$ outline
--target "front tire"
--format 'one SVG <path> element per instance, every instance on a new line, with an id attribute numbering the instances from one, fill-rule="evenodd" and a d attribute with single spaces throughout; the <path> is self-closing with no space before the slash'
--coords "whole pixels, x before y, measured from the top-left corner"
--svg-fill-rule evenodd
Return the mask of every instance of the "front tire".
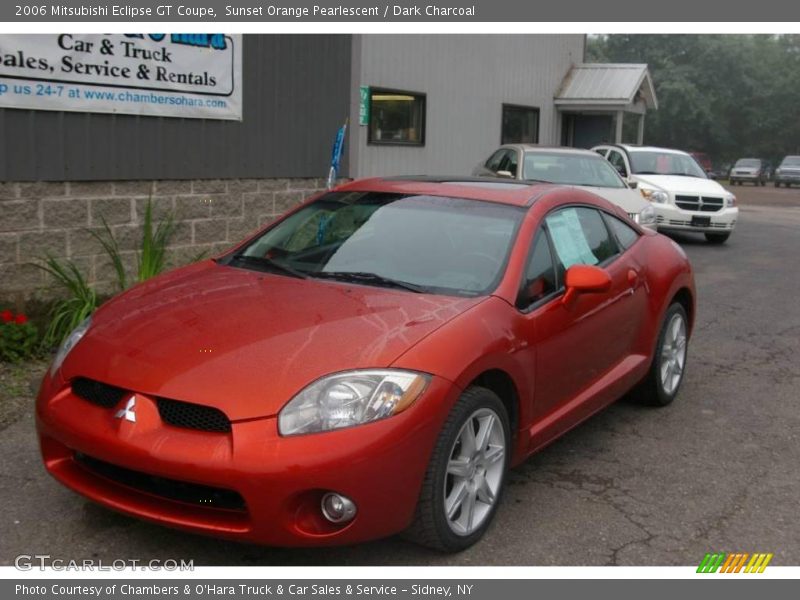
<path id="1" fill-rule="evenodd" d="M 495 393 L 485 388 L 474 386 L 465 391 L 454 406 L 443 427 L 431 457 L 412 524 L 403 536 L 414 542 L 443 552 L 458 552 L 476 543 L 483 535 L 491 523 L 502 495 L 510 452 L 511 437 L 509 419 L 505 406 Z"/>
<path id="2" fill-rule="evenodd" d="M 659 407 L 667 406 L 676 398 L 682 382 L 688 354 L 688 320 L 684 307 L 676 301 L 668 309 L 664 318 L 657 342 L 654 357 L 649 371 L 646 377 L 639 385 L 634 392 L 635 398 L 644 404 Z"/>
<path id="3" fill-rule="evenodd" d="M 727 241 L 730 236 L 730 233 L 705 233 L 705 237 L 707 241 L 712 244 L 721 244 Z"/>

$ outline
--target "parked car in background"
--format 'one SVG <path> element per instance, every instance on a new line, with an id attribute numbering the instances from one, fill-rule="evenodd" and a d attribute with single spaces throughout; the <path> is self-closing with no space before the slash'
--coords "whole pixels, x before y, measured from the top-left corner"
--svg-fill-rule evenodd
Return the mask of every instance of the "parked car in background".
<path id="1" fill-rule="evenodd" d="M 713 169 L 711 158 L 707 154 L 703 152 L 689 152 L 690 156 L 692 156 L 705 172 L 710 175 Z"/>
<path id="2" fill-rule="evenodd" d="M 774 175 L 774 184 L 777 188 L 782 184 L 790 188 L 792 184 L 800 184 L 800 156 L 796 155 L 790 155 L 785 157 L 780 164 L 775 170 Z"/>
<path id="3" fill-rule="evenodd" d="M 637 184 L 641 194 L 652 202 L 657 214 L 657 226 L 659 230 L 668 230 L 703 233 L 709 243 L 725 243 L 734 229 L 738 215 L 735 196 L 715 181 L 711 180 L 690 155 L 683 151 L 654 147 L 605 144 L 596 147 L 592 150 L 605 157 L 626 181 Z"/>
<path id="4" fill-rule="evenodd" d="M 726 180 L 729 178 L 732 167 L 731 163 L 721 163 L 712 169 L 712 171 L 708 174 L 712 179 L 719 180 Z"/>
<path id="5" fill-rule="evenodd" d="M 768 180 L 771 170 L 770 166 L 766 161 L 756 158 L 743 158 L 736 161 L 731 170 L 729 180 L 732 185 L 747 183 L 764 186 Z"/>
<path id="6" fill-rule="evenodd" d="M 562 147 L 545 147 L 528 144 L 508 144 L 500 147 L 473 170 L 473 175 L 494 177 L 578 186 L 586 189 L 621 207 L 631 219 L 643 226 L 656 230 L 656 214 L 649 202 L 645 201 L 639 193 L 631 188 L 606 161 L 592 151 Z"/>
<path id="7" fill-rule="evenodd" d="M 620 208 L 583 189 L 482 180 L 398 178 L 354 181 L 309 201 L 223 255 L 158 276 L 109 300 L 67 338 L 42 382 L 35 412 L 44 467 L 60 482 L 101 505 L 149 521 L 199 533 L 271 545 L 312 546 L 355 543 L 403 532 L 414 541 L 443 551 L 460 551 L 477 542 L 488 528 L 502 498 L 507 471 L 629 391 L 645 403 L 662 407 L 674 401 L 682 383 L 695 313 L 695 287 L 690 260 L 675 242 L 630 222 Z"/>

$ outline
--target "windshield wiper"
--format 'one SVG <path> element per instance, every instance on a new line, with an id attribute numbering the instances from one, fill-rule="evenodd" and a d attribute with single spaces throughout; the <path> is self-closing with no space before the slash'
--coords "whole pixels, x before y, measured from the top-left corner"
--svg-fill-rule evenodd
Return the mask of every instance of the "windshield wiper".
<path id="1" fill-rule="evenodd" d="M 423 293 L 427 292 L 426 288 L 418 285 L 382 276 L 375 273 L 367 272 L 327 271 L 320 271 L 309 274 L 311 277 L 330 279 L 347 282 L 370 284 L 397 288 L 402 289 L 416 293 Z"/>
<path id="2" fill-rule="evenodd" d="M 308 275 L 298 270 L 269 258 L 262 256 L 250 256 L 243 253 L 237 253 L 231 257 L 230 262 L 236 261 L 249 263 L 255 265 L 271 270 L 278 271 L 284 274 L 297 278 L 306 279 Z"/>

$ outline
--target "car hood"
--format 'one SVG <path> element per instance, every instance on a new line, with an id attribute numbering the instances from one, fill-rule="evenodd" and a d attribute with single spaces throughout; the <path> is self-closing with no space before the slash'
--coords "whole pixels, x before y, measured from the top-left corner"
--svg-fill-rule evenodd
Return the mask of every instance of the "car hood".
<path id="1" fill-rule="evenodd" d="M 670 192 L 681 194 L 685 193 L 690 194 L 700 194 L 727 195 L 730 193 L 714 180 L 694 177 L 673 176 L 665 175 L 633 175 L 638 182 L 648 185 Z"/>
<path id="2" fill-rule="evenodd" d="M 67 358 L 61 371 L 67 380 L 79 375 L 148 395 L 216 406 L 232 420 L 271 416 L 306 385 L 327 374 L 350 369 L 386 367 L 417 342 L 460 313 L 480 302 L 482 298 L 456 298 L 326 281 L 299 279 L 222 266 L 210 261 L 175 271 L 139 286 L 107 303 L 95 314 L 91 328 Z"/>
<path id="3" fill-rule="evenodd" d="M 734 167 L 733 170 L 735 173 L 739 173 L 754 174 L 758 173 L 762 169 L 759 167 Z"/>
<path id="4" fill-rule="evenodd" d="M 586 186 L 581 187 L 599 196 L 620 207 L 628 214 L 637 214 L 649 204 L 641 195 L 639 191 L 628 188 L 614 188 Z"/>

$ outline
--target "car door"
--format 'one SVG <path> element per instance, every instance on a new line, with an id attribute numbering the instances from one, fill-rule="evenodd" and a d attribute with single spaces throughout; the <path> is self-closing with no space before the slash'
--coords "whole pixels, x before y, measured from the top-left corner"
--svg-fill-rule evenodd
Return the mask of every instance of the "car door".
<path id="1" fill-rule="evenodd" d="M 559 209 L 547 216 L 532 245 L 526 279 L 522 285 L 524 303 L 531 298 L 527 307 L 521 305 L 522 317 L 521 334 L 528 339 L 525 350 L 525 367 L 534 371 L 534 394 L 532 412 L 535 425 L 534 443 L 551 437 L 570 425 L 557 417 L 573 410 L 580 415 L 582 400 L 597 400 L 596 394 L 586 399 L 584 393 L 599 382 L 633 352 L 638 330 L 646 310 L 646 297 L 639 266 L 633 252 L 626 252 L 609 229 L 600 211 L 592 207 L 572 206 Z M 593 264 L 605 269 L 611 277 L 611 287 L 607 292 L 578 295 L 569 305 L 562 302 L 566 269 L 575 264 Z"/>
<path id="2" fill-rule="evenodd" d="M 607 159 L 615 168 L 623 179 L 628 181 L 630 176 L 630 168 L 624 155 L 622 152 L 616 149 L 610 149 L 607 156 Z"/>

